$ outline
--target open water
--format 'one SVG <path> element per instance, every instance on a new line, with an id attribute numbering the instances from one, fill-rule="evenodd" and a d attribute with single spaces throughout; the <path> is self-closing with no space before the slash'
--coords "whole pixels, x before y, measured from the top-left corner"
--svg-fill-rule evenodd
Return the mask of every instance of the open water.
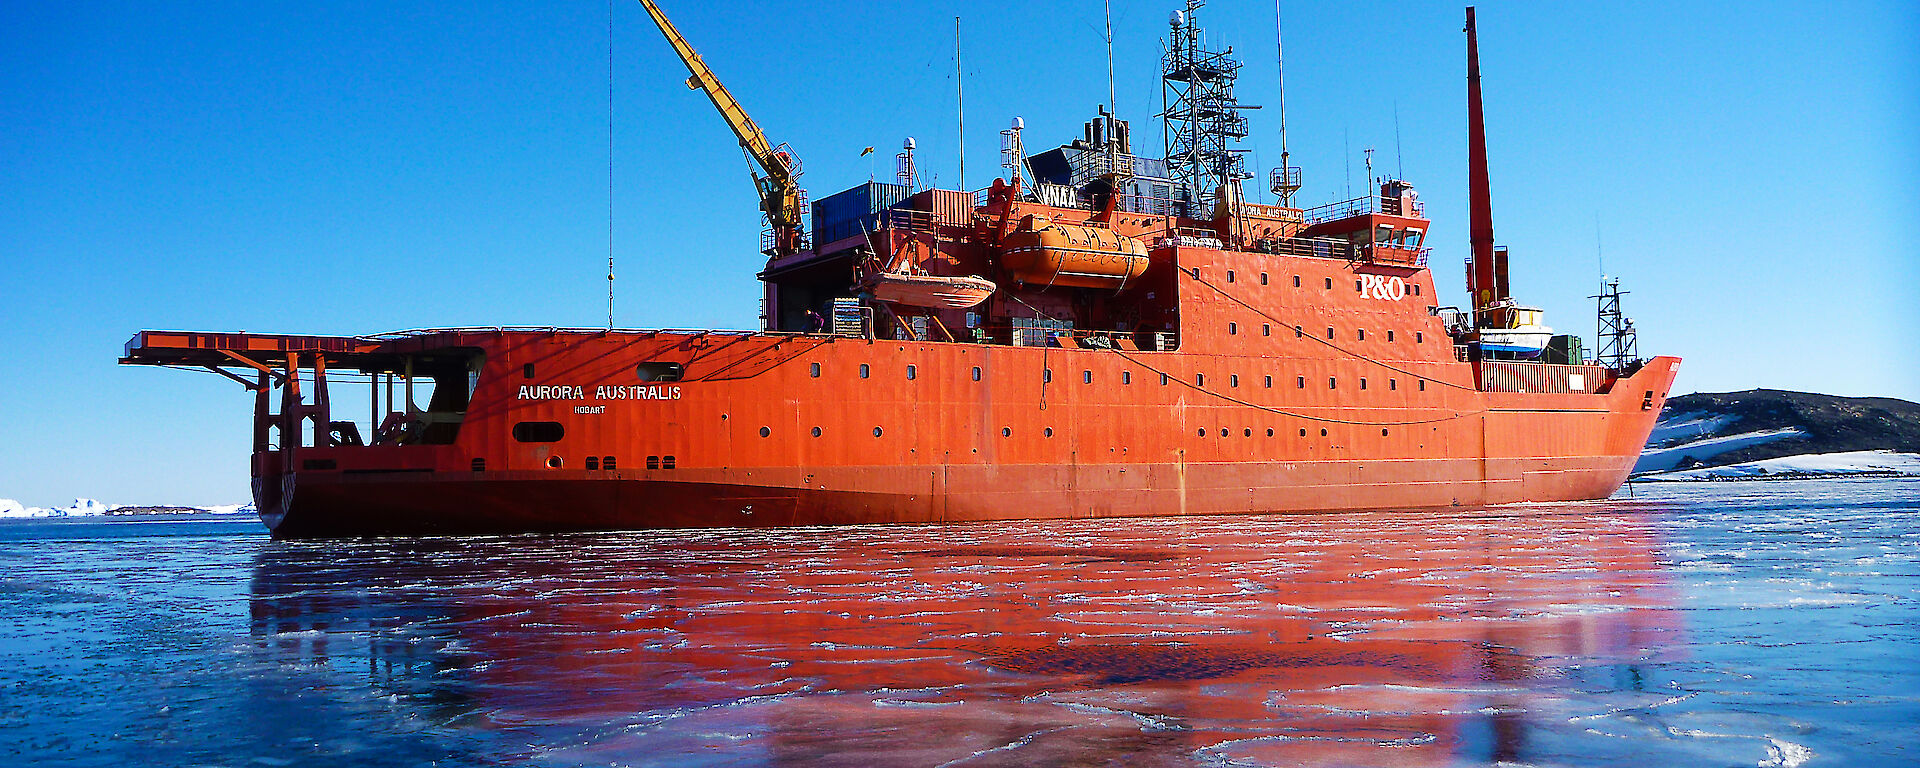
<path id="1" fill-rule="evenodd" d="M 273 543 L 254 520 L 203 517 L 0 522 L 0 758 L 6 765 L 730 765 L 883 766 L 1136 765 L 1361 766 L 1876 766 L 1920 763 L 1920 481 L 1857 480 L 1639 486 L 1635 499 L 1444 513 L 1043 522 L 937 527 L 679 531 L 581 535 Z"/>

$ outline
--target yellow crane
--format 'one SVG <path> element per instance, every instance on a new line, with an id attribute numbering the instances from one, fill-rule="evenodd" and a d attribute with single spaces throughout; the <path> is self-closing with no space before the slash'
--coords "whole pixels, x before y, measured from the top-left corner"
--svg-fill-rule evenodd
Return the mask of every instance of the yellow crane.
<path id="1" fill-rule="evenodd" d="M 801 192 L 796 182 L 799 171 L 798 161 L 785 148 L 772 145 L 761 130 L 652 0 L 639 0 L 690 71 L 687 85 L 691 89 L 704 91 L 738 139 L 743 149 L 763 172 L 752 173 L 773 237 L 770 255 L 783 256 L 802 250 L 803 239 Z"/>

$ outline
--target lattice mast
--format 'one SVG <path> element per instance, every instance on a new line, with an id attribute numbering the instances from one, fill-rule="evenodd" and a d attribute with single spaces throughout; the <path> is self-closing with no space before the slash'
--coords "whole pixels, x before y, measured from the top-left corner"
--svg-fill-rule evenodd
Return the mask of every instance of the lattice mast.
<path id="1" fill-rule="evenodd" d="M 1627 293 L 1619 290 L 1619 278 L 1602 281 L 1600 293 L 1592 298 L 1597 298 L 1598 321 L 1597 325 L 1598 363 L 1617 371 L 1624 371 L 1639 364 L 1640 358 L 1637 349 L 1637 332 L 1631 319 L 1626 317 L 1621 308 L 1621 297 Z"/>
<path id="2" fill-rule="evenodd" d="M 1171 177 L 1185 182 L 1192 200 L 1186 211 L 1188 216 L 1209 217 L 1221 188 L 1231 186 L 1237 199 L 1239 181 L 1251 177 L 1244 169 L 1242 151 L 1229 148 L 1248 134 L 1247 120 L 1240 111 L 1259 107 L 1239 105 L 1234 96 L 1234 83 L 1241 64 L 1230 56 L 1232 47 L 1217 52 L 1209 49 L 1195 13 L 1205 0 L 1186 0 L 1184 11 L 1175 11 L 1170 20 L 1171 33 L 1163 56 L 1163 113 L 1166 159 Z"/>

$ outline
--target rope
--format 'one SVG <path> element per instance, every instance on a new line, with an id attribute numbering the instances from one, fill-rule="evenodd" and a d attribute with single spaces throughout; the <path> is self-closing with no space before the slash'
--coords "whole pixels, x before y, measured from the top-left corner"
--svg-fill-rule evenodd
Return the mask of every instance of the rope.
<path id="1" fill-rule="evenodd" d="M 1356 359 L 1373 364 L 1404 375 L 1465 391 L 1479 392 L 1477 388 L 1463 386 L 1403 369 L 1345 348 L 1317 336 L 1302 332 L 1298 336 L 1312 340 Z M 1233 302 L 1283 327 L 1293 327 L 1258 308 L 1236 297 L 1199 276 L 1197 270 L 1190 272 L 1181 267 L 1181 270 L 1197 282 L 1208 287 Z"/>
<path id="2" fill-rule="evenodd" d="M 1278 409 L 1240 399 L 1202 386 L 1161 370 L 1143 362 L 1115 346 L 1108 349 L 1131 363 L 1170 380 L 1177 381 L 1183 386 L 1198 392 L 1239 405 L 1268 413 L 1322 423 L 1376 426 L 1406 426 L 1439 423 L 1487 413 L 1488 409 L 1459 412 L 1441 418 L 1407 421 L 1360 421 L 1328 418 Z M 1049 320 L 1057 320 L 1012 294 L 1002 291 L 1003 295 L 1035 312 L 1035 314 Z M 1279 321 L 1229 295 L 1193 274 L 1189 273 L 1195 279 L 1263 316 Z M 1400 370 L 1323 341 L 1321 342 L 1345 353 L 1396 371 Z M 1466 388 L 1408 372 L 1400 371 L 1408 375 L 1462 389 Z M 1041 409 L 1045 409 L 1046 380 L 1043 374 Z M 1046 357 L 1049 346 L 1043 348 L 1043 371 L 1046 367 Z"/>

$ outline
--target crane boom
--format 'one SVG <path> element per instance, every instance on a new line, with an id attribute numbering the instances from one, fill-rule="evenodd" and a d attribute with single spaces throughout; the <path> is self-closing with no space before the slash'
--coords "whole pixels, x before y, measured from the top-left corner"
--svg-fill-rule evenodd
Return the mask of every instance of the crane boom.
<path id="1" fill-rule="evenodd" d="M 790 155 L 772 145 L 763 132 L 652 0 L 639 0 L 689 70 L 688 87 L 705 93 L 736 136 L 741 146 L 763 172 L 754 174 L 755 185 L 774 235 L 774 255 L 786 255 L 800 250 L 802 238 L 800 190 L 795 180 L 798 165 Z"/>

